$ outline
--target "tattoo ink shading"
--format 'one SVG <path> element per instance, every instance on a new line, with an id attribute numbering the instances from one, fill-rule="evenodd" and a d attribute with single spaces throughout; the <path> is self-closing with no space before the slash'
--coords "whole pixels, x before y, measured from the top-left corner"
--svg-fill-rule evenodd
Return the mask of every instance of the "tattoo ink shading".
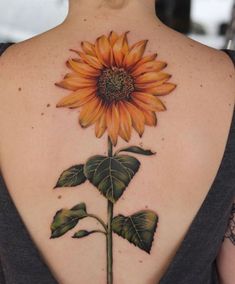
<path id="1" fill-rule="evenodd" d="M 114 150 L 119 137 L 128 143 L 131 138 L 133 129 L 142 137 L 146 126 L 157 126 L 156 112 L 161 112 L 167 110 L 160 97 L 168 94 L 174 90 L 176 85 L 168 81 L 172 76 L 162 71 L 168 65 L 164 62 L 156 60 L 157 54 L 144 55 L 148 40 L 140 41 L 131 46 L 128 42 L 127 32 L 120 35 L 112 31 L 107 38 L 104 34 L 98 38 L 94 44 L 86 41 L 81 43 L 82 51 L 72 50 L 78 57 L 68 60 L 67 65 L 71 72 L 65 75 L 64 79 L 54 85 L 73 91 L 57 103 L 56 107 L 65 107 L 73 109 L 81 108 L 78 122 L 83 129 L 95 124 L 95 137 L 100 138 L 107 132 L 107 152 L 103 155 L 94 155 L 82 163 L 73 166 L 62 172 L 54 188 L 77 187 L 88 181 L 96 188 L 107 201 L 107 220 L 103 220 L 96 214 L 89 211 L 89 207 L 84 203 L 80 203 L 69 209 L 64 208 L 57 211 L 51 225 L 51 238 L 58 238 L 65 234 L 79 224 L 83 218 L 94 218 L 100 226 L 91 230 L 78 230 L 71 238 L 78 239 L 97 233 L 104 235 L 106 241 L 107 279 L 107 284 L 113 284 L 113 232 L 140 249 L 150 254 L 158 221 L 158 215 L 147 207 L 128 216 L 120 214 L 114 215 L 115 204 L 123 199 L 123 195 L 129 184 L 137 173 L 141 165 L 140 161 L 132 154 L 155 158 L 156 152 L 139 146 L 130 145 L 120 149 Z"/>
<path id="2" fill-rule="evenodd" d="M 230 217 L 228 226 L 225 236 L 225 238 L 227 238 L 231 241 L 234 246 L 235 244 L 235 203 L 233 203 L 232 209 Z"/>

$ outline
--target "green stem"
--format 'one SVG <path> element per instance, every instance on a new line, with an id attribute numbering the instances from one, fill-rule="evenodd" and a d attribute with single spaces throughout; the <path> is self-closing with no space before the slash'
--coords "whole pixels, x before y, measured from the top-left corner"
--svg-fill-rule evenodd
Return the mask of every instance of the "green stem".
<path id="1" fill-rule="evenodd" d="M 108 136 L 108 156 L 111 157 L 113 156 L 113 146 L 110 138 Z"/>
<path id="2" fill-rule="evenodd" d="M 87 214 L 87 217 L 90 217 L 95 219 L 102 225 L 106 232 L 108 231 L 108 229 L 105 223 L 104 222 L 101 218 L 94 214 Z"/>
<path id="3" fill-rule="evenodd" d="M 107 254 L 107 284 L 113 284 L 113 243 L 112 228 L 113 210 L 113 204 L 112 202 L 108 200 L 108 212 L 107 237 L 107 246 L 106 250 Z M 108 138 L 108 156 L 111 157 L 112 157 L 113 153 L 113 146 L 111 141 L 109 137 Z"/>

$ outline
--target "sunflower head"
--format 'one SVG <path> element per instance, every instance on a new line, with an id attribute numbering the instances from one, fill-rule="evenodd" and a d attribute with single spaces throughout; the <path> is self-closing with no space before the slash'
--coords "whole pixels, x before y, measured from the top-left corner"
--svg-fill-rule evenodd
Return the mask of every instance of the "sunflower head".
<path id="1" fill-rule="evenodd" d="M 157 122 L 156 112 L 165 111 L 166 107 L 159 98 L 159 96 L 167 95 L 175 89 L 176 85 L 167 81 L 171 78 L 171 75 L 161 71 L 168 65 L 164 62 L 156 60 L 157 54 L 144 56 L 147 40 L 140 41 L 131 46 L 128 44 L 127 33 L 120 35 L 112 31 L 108 37 L 104 35 L 98 38 L 94 44 L 86 41 L 81 43 L 81 47 L 82 51 L 73 50 L 78 56 L 77 58 L 69 59 L 66 64 L 72 71 L 67 73 L 62 81 L 55 85 L 72 91 L 70 94 L 63 98 L 57 103 L 57 107 L 81 108 L 79 118 L 79 122 L 82 127 L 87 127 L 95 123 L 95 131 L 96 137 L 100 138 L 106 130 L 113 144 L 116 145 L 118 136 L 128 142 L 131 137 L 132 128 L 134 128 L 141 137 L 144 132 L 145 125 L 152 126 L 156 126 Z"/>

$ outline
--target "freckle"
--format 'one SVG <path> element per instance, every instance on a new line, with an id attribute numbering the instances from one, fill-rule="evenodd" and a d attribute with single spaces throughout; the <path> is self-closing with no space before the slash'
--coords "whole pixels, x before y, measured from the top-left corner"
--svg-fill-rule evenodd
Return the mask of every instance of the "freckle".
<path id="1" fill-rule="evenodd" d="M 203 86 L 201 83 L 200 85 L 201 89 Z"/>
<path id="2" fill-rule="evenodd" d="M 60 195 L 59 194 L 58 199 L 61 199 L 63 197 Z"/>
<path id="3" fill-rule="evenodd" d="M 141 260 L 139 260 L 139 263 L 143 263 L 143 261 Z"/>
<path id="4" fill-rule="evenodd" d="M 231 106 L 231 103 L 229 103 L 229 106 Z"/>
<path id="5" fill-rule="evenodd" d="M 42 112 L 41 115 L 42 116 L 45 114 Z"/>
<path id="6" fill-rule="evenodd" d="M 232 78 L 232 74 L 230 74 L 229 77 Z"/>
<path id="7" fill-rule="evenodd" d="M 103 269 L 102 267 L 102 271 L 105 271 L 104 267 Z"/>
<path id="8" fill-rule="evenodd" d="M 21 91 L 23 89 L 20 87 L 19 86 L 18 91 Z"/>
<path id="9" fill-rule="evenodd" d="M 118 253 L 122 253 L 122 251 L 120 250 L 118 250 Z"/>
<path id="10" fill-rule="evenodd" d="M 31 128 L 34 129 L 33 125 Z"/>
<path id="11" fill-rule="evenodd" d="M 148 209 L 148 206 L 146 204 L 145 209 Z"/>
<path id="12" fill-rule="evenodd" d="M 194 45 L 192 44 L 190 44 L 190 47 L 194 47 Z"/>
<path id="13" fill-rule="evenodd" d="M 85 22 L 88 20 L 85 18 L 82 20 Z"/>
<path id="14" fill-rule="evenodd" d="M 47 107 L 50 107 L 50 104 L 48 102 Z"/>
<path id="15" fill-rule="evenodd" d="M 165 139 L 163 136 L 161 140 L 164 141 Z"/>

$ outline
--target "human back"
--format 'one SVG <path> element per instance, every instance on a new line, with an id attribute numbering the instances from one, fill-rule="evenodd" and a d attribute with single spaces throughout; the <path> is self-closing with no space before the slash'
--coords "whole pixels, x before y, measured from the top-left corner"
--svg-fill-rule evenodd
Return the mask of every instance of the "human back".
<path id="1" fill-rule="evenodd" d="M 223 156 L 232 118 L 234 103 L 234 71 L 232 63 L 226 54 L 201 45 L 173 31 L 154 18 L 148 6 L 138 1 L 130 1 L 121 8 L 117 9 L 101 6 L 92 1 L 87 4 L 83 1 L 71 1 L 72 9 L 69 18 L 55 29 L 9 48 L 0 60 L 1 67 L 0 76 L 2 106 L 0 114 L 1 140 L 0 145 L 1 170 L 13 200 L 34 241 L 59 283 L 95 283 L 105 283 L 106 275 L 106 244 L 103 234 L 94 234 L 82 239 L 71 239 L 73 233 L 69 232 L 60 238 L 50 239 L 50 226 L 56 211 L 85 202 L 88 212 L 94 212 L 105 220 L 107 216 L 106 199 L 90 181 L 75 187 L 54 188 L 61 172 L 77 164 L 84 164 L 90 156 L 98 155 L 108 155 L 107 146 L 107 130 L 99 140 L 95 134 L 95 125 L 83 129 L 78 121 L 79 108 L 69 109 L 55 106 L 72 91 L 55 86 L 69 71 L 65 63 L 70 58 L 80 57 L 69 49 L 81 51 L 80 43 L 86 41 L 93 43 L 102 35 L 108 36 L 112 30 L 119 35 L 129 31 L 127 35 L 130 46 L 142 40 L 148 40 L 144 55 L 158 54 L 157 60 L 168 63 L 163 72 L 171 75 L 168 81 L 177 86 L 167 95 L 159 97 L 166 107 L 165 111 L 157 112 L 157 126 L 146 126 L 141 138 L 133 126 L 128 143 L 118 136 L 114 150 L 134 145 L 155 152 L 151 156 L 132 154 L 140 163 L 140 167 L 114 206 L 114 217 L 120 214 L 129 216 L 141 210 L 150 210 L 156 213 L 158 220 L 150 255 L 114 234 L 113 245 L 113 262 L 114 283 L 157 283 L 164 274 L 186 234 L 189 227 L 205 198 L 214 180 Z M 79 221 L 78 229 L 92 229 L 98 225 L 90 218 Z"/>

